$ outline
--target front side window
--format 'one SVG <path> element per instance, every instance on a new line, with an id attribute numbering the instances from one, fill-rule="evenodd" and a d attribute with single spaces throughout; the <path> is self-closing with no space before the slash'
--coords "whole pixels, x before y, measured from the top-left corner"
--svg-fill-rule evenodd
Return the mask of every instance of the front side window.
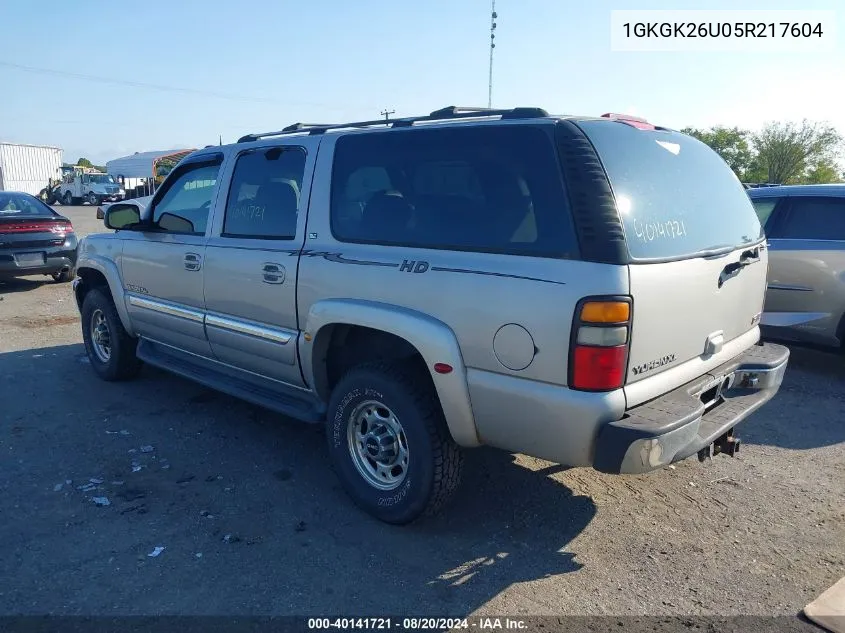
<path id="1" fill-rule="evenodd" d="M 336 141 L 332 179 L 331 223 L 334 236 L 339 240 L 426 248 L 558 257 L 573 256 L 577 248 L 551 135 L 541 127 L 518 125 L 497 126 L 471 126 L 407 130 L 347 135 Z"/>
<path id="2" fill-rule="evenodd" d="M 205 234 L 220 164 L 199 166 L 181 173 L 154 207 L 153 222 L 160 230 L 174 233 Z"/>
<path id="3" fill-rule="evenodd" d="M 304 149 L 297 147 L 275 148 L 253 150 L 243 154 L 237 159 L 228 196 L 223 231 L 223 237 L 292 240 L 296 235 L 301 189 L 304 176 L 306 155 Z"/>
<path id="4" fill-rule="evenodd" d="M 789 212 L 773 237 L 792 239 L 845 240 L 845 197 L 840 198 L 832 197 L 793 197 L 791 201 Z"/>

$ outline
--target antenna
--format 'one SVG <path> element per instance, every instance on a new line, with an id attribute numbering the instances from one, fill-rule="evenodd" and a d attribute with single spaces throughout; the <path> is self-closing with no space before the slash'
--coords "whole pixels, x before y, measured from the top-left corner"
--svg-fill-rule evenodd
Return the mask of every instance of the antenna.
<path id="1" fill-rule="evenodd" d="M 488 91 L 488 108 L 492 108 L 493 71 L 493 54 L 495 46 L 495 34 L 497 14 L 495 10 L 495 0 L 492 0 L 491 15 L 490 40 L 489 68 Z"/>
<path id="2" fill-rule="evenodd" d="M 386 121 L 389 120 L 390 115 L 395 113 L 395 110 L 389 110 L 389 111 L 385 108 L 384 110 L 379 113 L 383 116 L 384 116 Z"/>

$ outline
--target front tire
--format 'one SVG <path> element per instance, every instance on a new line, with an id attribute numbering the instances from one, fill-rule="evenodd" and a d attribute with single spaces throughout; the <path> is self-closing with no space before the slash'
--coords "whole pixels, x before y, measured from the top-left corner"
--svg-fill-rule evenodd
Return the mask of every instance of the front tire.
<path id="1" fill-rule="evenodd" d="M 337 384 L 330 399 L 326 424 L 329 452 L 334 468 L 347 492 L 357 505 L 383 522 L 400 525 L 407 524 L 423 516 L 431 516 L 441 511 L 459 485 L 464 455 L 449 433 L 435 390 L 427 375 L 407 364 L 378 361 L 354 367 Z"/>
<path id="2" fill-rule="evenodd" d="M 127 380 L 136 377 L 141 368 L 141 362 L 136 355 L 137 340 L 129 335 L 124 328 L 111 298 L 98 288 L 88 291 L 83 302 L 81 314 L 83 339 L 90 363 L 102 380 L 109 381 Z"/>
<path id="3" fill-rule="evenodd" d="M 96 194 L 92 193 L 89 193 L 86 199 L 89 204 L 93 206 L 97 206 L 99 203 L 99 199 Z"/>

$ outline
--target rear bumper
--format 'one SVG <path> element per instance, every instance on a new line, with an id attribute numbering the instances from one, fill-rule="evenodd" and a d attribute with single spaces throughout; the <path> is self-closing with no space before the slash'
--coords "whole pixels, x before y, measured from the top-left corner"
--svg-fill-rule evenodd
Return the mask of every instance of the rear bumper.
<path id="1" fill-rule="evenodd" d="M 598 435 L 593 466 L 598 470 L 611 473 L 644 473 L 687 458 L 706 448 L 771 399 L 780 388 L 788 362 L 789 350 L 784 346 L 766 343 L 754 346 L 741 355 L 687 384 L 652 401 L 628 410 L 622 419 L 603 426 Z M 714 399 L 717 404 L 711 406 L 705 405 Z"/>
<path id="2" fill-rule="evenodd" d="M 77 256 L 77 239 L 74 235 L 73 239 L 68 239 L 63 245 L 46 247 L 40 246 L 26 247 L 11 249 L 3 249 L 0 253 L 0 277 L 11 277 L 55 273 L 65 269 L 71 269 L 75 267 Z M 14 255 L 20 253 L 44 253 L 43 264 L 19 264 Z"/>

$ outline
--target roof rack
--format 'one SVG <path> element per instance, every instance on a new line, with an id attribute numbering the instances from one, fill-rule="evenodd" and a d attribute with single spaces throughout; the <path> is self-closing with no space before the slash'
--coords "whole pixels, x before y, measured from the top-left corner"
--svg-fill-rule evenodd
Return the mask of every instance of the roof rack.
<path id="1" fill-rule="evenodd" d="M 317 124 L 295 123 L 286 127 L 279 131 L 249 134 L 238 139 L 238 143 L 252 142 L 265 138 L 297 133 L 320 134 L 329 130 L 349 128 L 359 128 L 384 126 L 395 127 L 409 127 L 418 122 L 498 116 L 502 119 L 540 118 L 550 116 L 546 110 L 535 107 L 519 107 L 508 109 L 498 109 L 470 107 L 449 106 L 435 111 L 427 115 L 394 119 L 383 119 L 337 124 Z"/>

